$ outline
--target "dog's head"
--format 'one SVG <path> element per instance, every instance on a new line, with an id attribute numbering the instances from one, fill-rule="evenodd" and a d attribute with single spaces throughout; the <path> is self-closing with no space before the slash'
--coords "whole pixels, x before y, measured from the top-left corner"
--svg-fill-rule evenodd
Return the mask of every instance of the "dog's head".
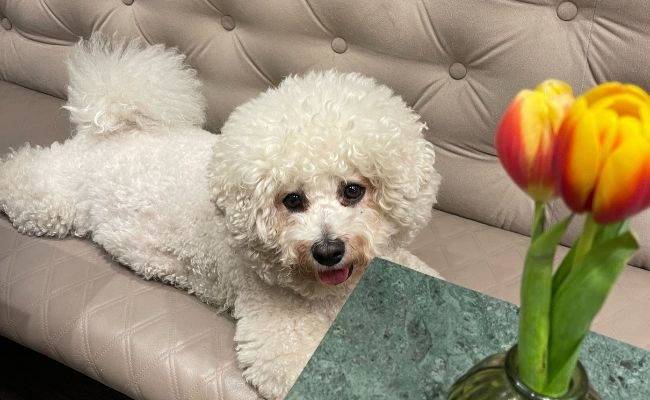
<path id="1" fill-rule="evenodd" d="M 291 288 L 306 296 L 320 296 L 353 286 L 374 256 L 385 255 L 406 244 L 429 219 L 440 179 L 433 167 L 434 155 L 433 147 L 422 135 L 423 125 L 416 114 L 388 88 L 358 74 L 343 74 L 330 71 L 286 78 L 281 84 L 239 107 L 229 117 L 215 146 L 209 179 L 214 203 L 225 219 L 234 243 L 251 261 L 258 274 L 269 283 Z"/>

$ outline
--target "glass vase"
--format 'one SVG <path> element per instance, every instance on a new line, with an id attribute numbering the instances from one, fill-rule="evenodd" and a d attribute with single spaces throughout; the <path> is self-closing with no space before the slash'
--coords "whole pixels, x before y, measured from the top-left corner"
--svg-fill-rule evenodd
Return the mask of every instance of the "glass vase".
<path id="1" fill-rule="evenodd" d="M 584 368 L 579 362 L 575 370 L 570 387 L 567 393 L 560 397 L 550 397 L 537 393 L 529 388 L 519 380 L 516 359 L 516 345 L 508 351 L 490 356 L 475 366 L 453 384 L 447 396 L 447 400 L 556 400 L 600 400 L 600 396 L 591 388 Z"/>

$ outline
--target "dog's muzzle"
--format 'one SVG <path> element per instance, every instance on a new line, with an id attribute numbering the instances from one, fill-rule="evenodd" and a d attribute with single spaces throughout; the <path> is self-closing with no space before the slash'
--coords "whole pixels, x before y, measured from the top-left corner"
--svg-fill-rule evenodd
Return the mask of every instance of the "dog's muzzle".
<path id="1" fill-rule="evenodd" d="M 327 239 L 316 242 L 311 249 L 313 258 L 322 266 L 328 268 L 317 271 L 319 279 L 324 283 L 330 285 L 337 285 L 346 281 L 351 275 L 353 269 L 352 265 L 338 266 L 345 254 L 346 248 L 345 243 L 339 239 Z"/>

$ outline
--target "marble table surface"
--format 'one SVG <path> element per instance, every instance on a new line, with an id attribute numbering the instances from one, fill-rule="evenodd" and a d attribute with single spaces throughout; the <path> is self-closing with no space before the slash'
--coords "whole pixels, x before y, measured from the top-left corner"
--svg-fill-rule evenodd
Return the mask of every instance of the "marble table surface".
<path id="1" fill-rule="evenodd" d="M 429 277 L 383 260 L 376 258 L 343 308 L 319 347 L 287 397 L 288 400 L 309 399 L 353 400 L 358 399 L 444 399 L 446 392 L 454 381 L 476 363 L 489 355 L 509 349 L 516 341 L 517 319 L 517 307 L 513 305 L 449 283 Z M 650 352 L 592 332 L 585 340 L 580 359 L 588 372 L 591 384 L 604 400 L 650 400 Z"/>

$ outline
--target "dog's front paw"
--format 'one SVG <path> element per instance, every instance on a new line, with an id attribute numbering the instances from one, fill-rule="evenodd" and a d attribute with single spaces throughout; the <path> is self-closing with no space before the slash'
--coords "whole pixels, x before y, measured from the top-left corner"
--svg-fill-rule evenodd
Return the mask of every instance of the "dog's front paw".
<path id="1" fill-rule="evenodd" d="M 279 353 L 277 346 L 269 342 L 262 346 L 254 345 L 250 346 L 242 344 L 237 348 L 240 365 L 244 368 L 243 377 L 254 386 L 262 397 L 269 400 L 280 400 L 285 398 L 314 351 L 305 351 L 301 349 L 285 349 Z"/>
<path id="2" fill-rule="evenodd" d="M 262 396 L 270 400 L 283 399 L 290 390 L 325 334 L 333 318 L 312 308 L 296 304 L 289 305 L 286 298 L 274 303 L 268 303 L 264 306 L 257 305 L 253 308 L 239 309 L 235 338 L 237 346 L 237 357 L 246 380 L 256 387 Z"/>

